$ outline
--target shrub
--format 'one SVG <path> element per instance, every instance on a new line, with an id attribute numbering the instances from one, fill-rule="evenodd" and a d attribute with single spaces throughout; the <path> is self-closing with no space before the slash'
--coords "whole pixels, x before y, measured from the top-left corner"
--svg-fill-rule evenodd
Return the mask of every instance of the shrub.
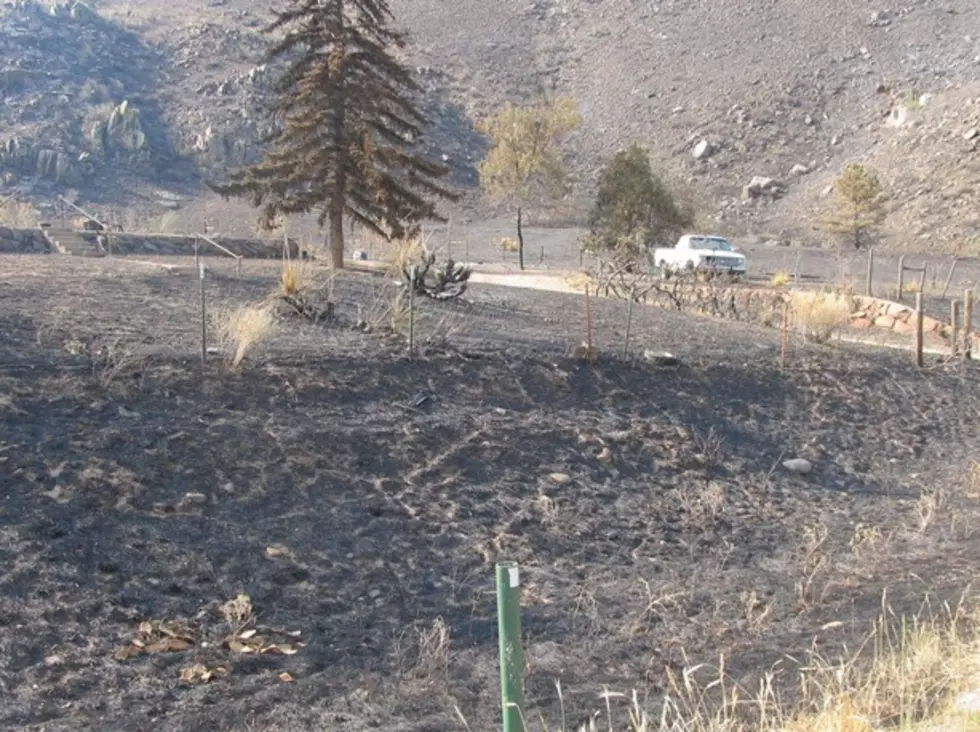
<path id="1" fill-rule="evenodd" d="M 854 309 L 850 298 L 832 293 L 816 292 L 797 292 L 792 294 L 791 305 L 794 318 L 805 338 L 817 343 L 824 343 L 848 321 Z"/>
<path id="2" fill-rule="evenodd" d="M 793 280 L 791 275 L 783 271 L 779 271 L 773 274 L 770 284 L 773 288 L 783 288 L 790 284 Z"/>

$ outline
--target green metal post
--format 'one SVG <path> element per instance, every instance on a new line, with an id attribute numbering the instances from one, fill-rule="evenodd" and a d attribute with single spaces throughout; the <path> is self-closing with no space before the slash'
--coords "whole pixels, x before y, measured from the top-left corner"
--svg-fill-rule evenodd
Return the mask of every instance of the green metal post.
<path id="1" fill-rule="evenodd" d="M 520 606 L 520 580 L 518 563 L 510 561 L 506 561 L 496 564 L 496 584 L 497 592 L 502 714 L 503 718 L 503 732 L 524 732 L 524 657 L 522 645 Z"/>

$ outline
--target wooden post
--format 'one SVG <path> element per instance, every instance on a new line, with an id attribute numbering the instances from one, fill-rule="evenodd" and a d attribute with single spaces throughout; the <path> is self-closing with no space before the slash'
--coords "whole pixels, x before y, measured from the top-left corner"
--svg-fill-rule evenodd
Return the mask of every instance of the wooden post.
<path id="1" fill-rule="evenodd" d="M 788 346 L 789 324 L 789 302 L 784 301 L 783 308 L 781 325 L 780 370 L 784 372 L 786 365 L 787 354 Z"/>
<path id="2" fill-rule="evenodd" d="M 201 341 L 201 357 L 202 369 L 206 367 L 207 353 L 207 331 L 206 308 L 205 281 L 205 269 L 203 265 L 199 263 L 198 267 L 199 277 L 200 313 Z"/>
<path id="3" fill-rule="evenodd" d="M 960 309 L 960 303 L 957 299 L 950 303 L 950 323 L 951 327 L 950 340 L 951 356 L 956 357 L 958 352 Z"/>
<path id="4" fill-rule="evenodd" d="M 943 290 L 941 296 L 942 299 L 945 299 L 958 262 L 958 257 L 953 257 L 949 272 L 945 281 Z"/>
<path id="5" fill-rule="evenodd" d="M 925 294 L 925 290 L 928 266 L 924 264 L 920 274 L 919 283 L 919 292 Z"/>
<path id="6" fill-rule="evenodd" d="M 452 260 L 452 236 L 453 220 L 451 214 L 448 219 L 447 234 L 447 258 Z"/>
<path id="7" fill-rule="evenodd" d="M 970 288 L 965 291 L 963 315 L 964 351 L 964 357 L 967 361 L 972 359 L 972 326 L 973 304 L 973 292 Z"/>
<path id="8" fill-rule="evenodd" d="M 794 286 L 798 286 L 799 284 L 801 264 L 803 255 L 801 250 L 797 255 L 794 268 Z"/>
<path id="9" fill-rule="evenodd" d="M 195 267 L 200 272 L 200 239 L 196 234 L 194 237 L 194 245 Z"/>
<path id="10" fill-rule="evenodd" d="M 898 272 L 898 289 L 896 299 L 897 302 L 902 302 L 904 285 L 904 255 L 899 257 Z"/>
<path id="11" fill-rule="evenodd" d="M 415 288 L 417 272 L 416 266 L 412 265 L 410 269 L 409 313 L 409 358 L 414 360 L 415 312 Z"/>
<path id="12" fill-rule="evenodd" d="M 587 356 L 591 361 L 593 357 L 593 348 L 592 325 L 591 307 L 589 293 L 589 285 L 585 284 L 584 296 L 586 323 Z"/>
<path id="13" fill-rule="evenodd" d="M 544 263 L 545 253 L 545 249 L 543 245 L 542 245 L 540 249 L 540 253 L 539 264 L 543 264 Z"/>
<path id="14" fill-rule="evenodd" d="M 915 354 L 916 364 L 919 368 L 923 366 L 924 317 L 923 306 L 923 295 L 921 291 L 916 293 L 916 308 L 915 317 L 916 321 L 915 332 Z"/>
<path id="15" fill-rule="evenodd" d="M 873 297 L 873 277 L 874 255 L 874 247 L 869 247 L 868 256 L 866 283 L 866 295 L 869 297 Z"/>
<path id="16" fill-rule="evenodd" d="M 630 290 L 629 294 L 627 312 L 626 328 L 624 344 L 624 360 L 627 360 L 629 355 L 629 345 L 631 330 L 631 324 L 633 313 L 635 294 L 635 285 Z"/>

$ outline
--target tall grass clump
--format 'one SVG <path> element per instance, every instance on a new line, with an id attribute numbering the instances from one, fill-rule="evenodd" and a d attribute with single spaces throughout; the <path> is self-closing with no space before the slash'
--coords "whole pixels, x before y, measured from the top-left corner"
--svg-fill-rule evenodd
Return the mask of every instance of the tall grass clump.
<path id="1" fill-rule="evenodd" d="M 227 365 L 233 369 L 238 368 L 248 353 L 258 344 L 274 333 L 276 323 L 273 308 L 267 303 L 215 311 L 211 317 L 211 324 L 221 350 L 225 355 Z"/>
<path id="2" fill-rule="evenodd" d="M 843 326 L 849 321 L 854 308 L 851 299 L 845 295 L 825 292 L 793 292 L 790 301 L 795 321 L 799 326 L 805 339 L 818 343 L 826 343 Z"/>

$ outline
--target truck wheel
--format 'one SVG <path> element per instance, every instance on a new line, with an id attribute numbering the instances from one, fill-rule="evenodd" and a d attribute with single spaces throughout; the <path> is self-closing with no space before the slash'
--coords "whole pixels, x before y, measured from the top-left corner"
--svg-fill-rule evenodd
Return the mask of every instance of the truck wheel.
<path id="1" fill-rule="evenodd" d="M 661 280 L 666 280 L 670 278 L 670 271 L 667 264 L 665 260 L 661 260 L 658 264 L 657 267 Z"/>

